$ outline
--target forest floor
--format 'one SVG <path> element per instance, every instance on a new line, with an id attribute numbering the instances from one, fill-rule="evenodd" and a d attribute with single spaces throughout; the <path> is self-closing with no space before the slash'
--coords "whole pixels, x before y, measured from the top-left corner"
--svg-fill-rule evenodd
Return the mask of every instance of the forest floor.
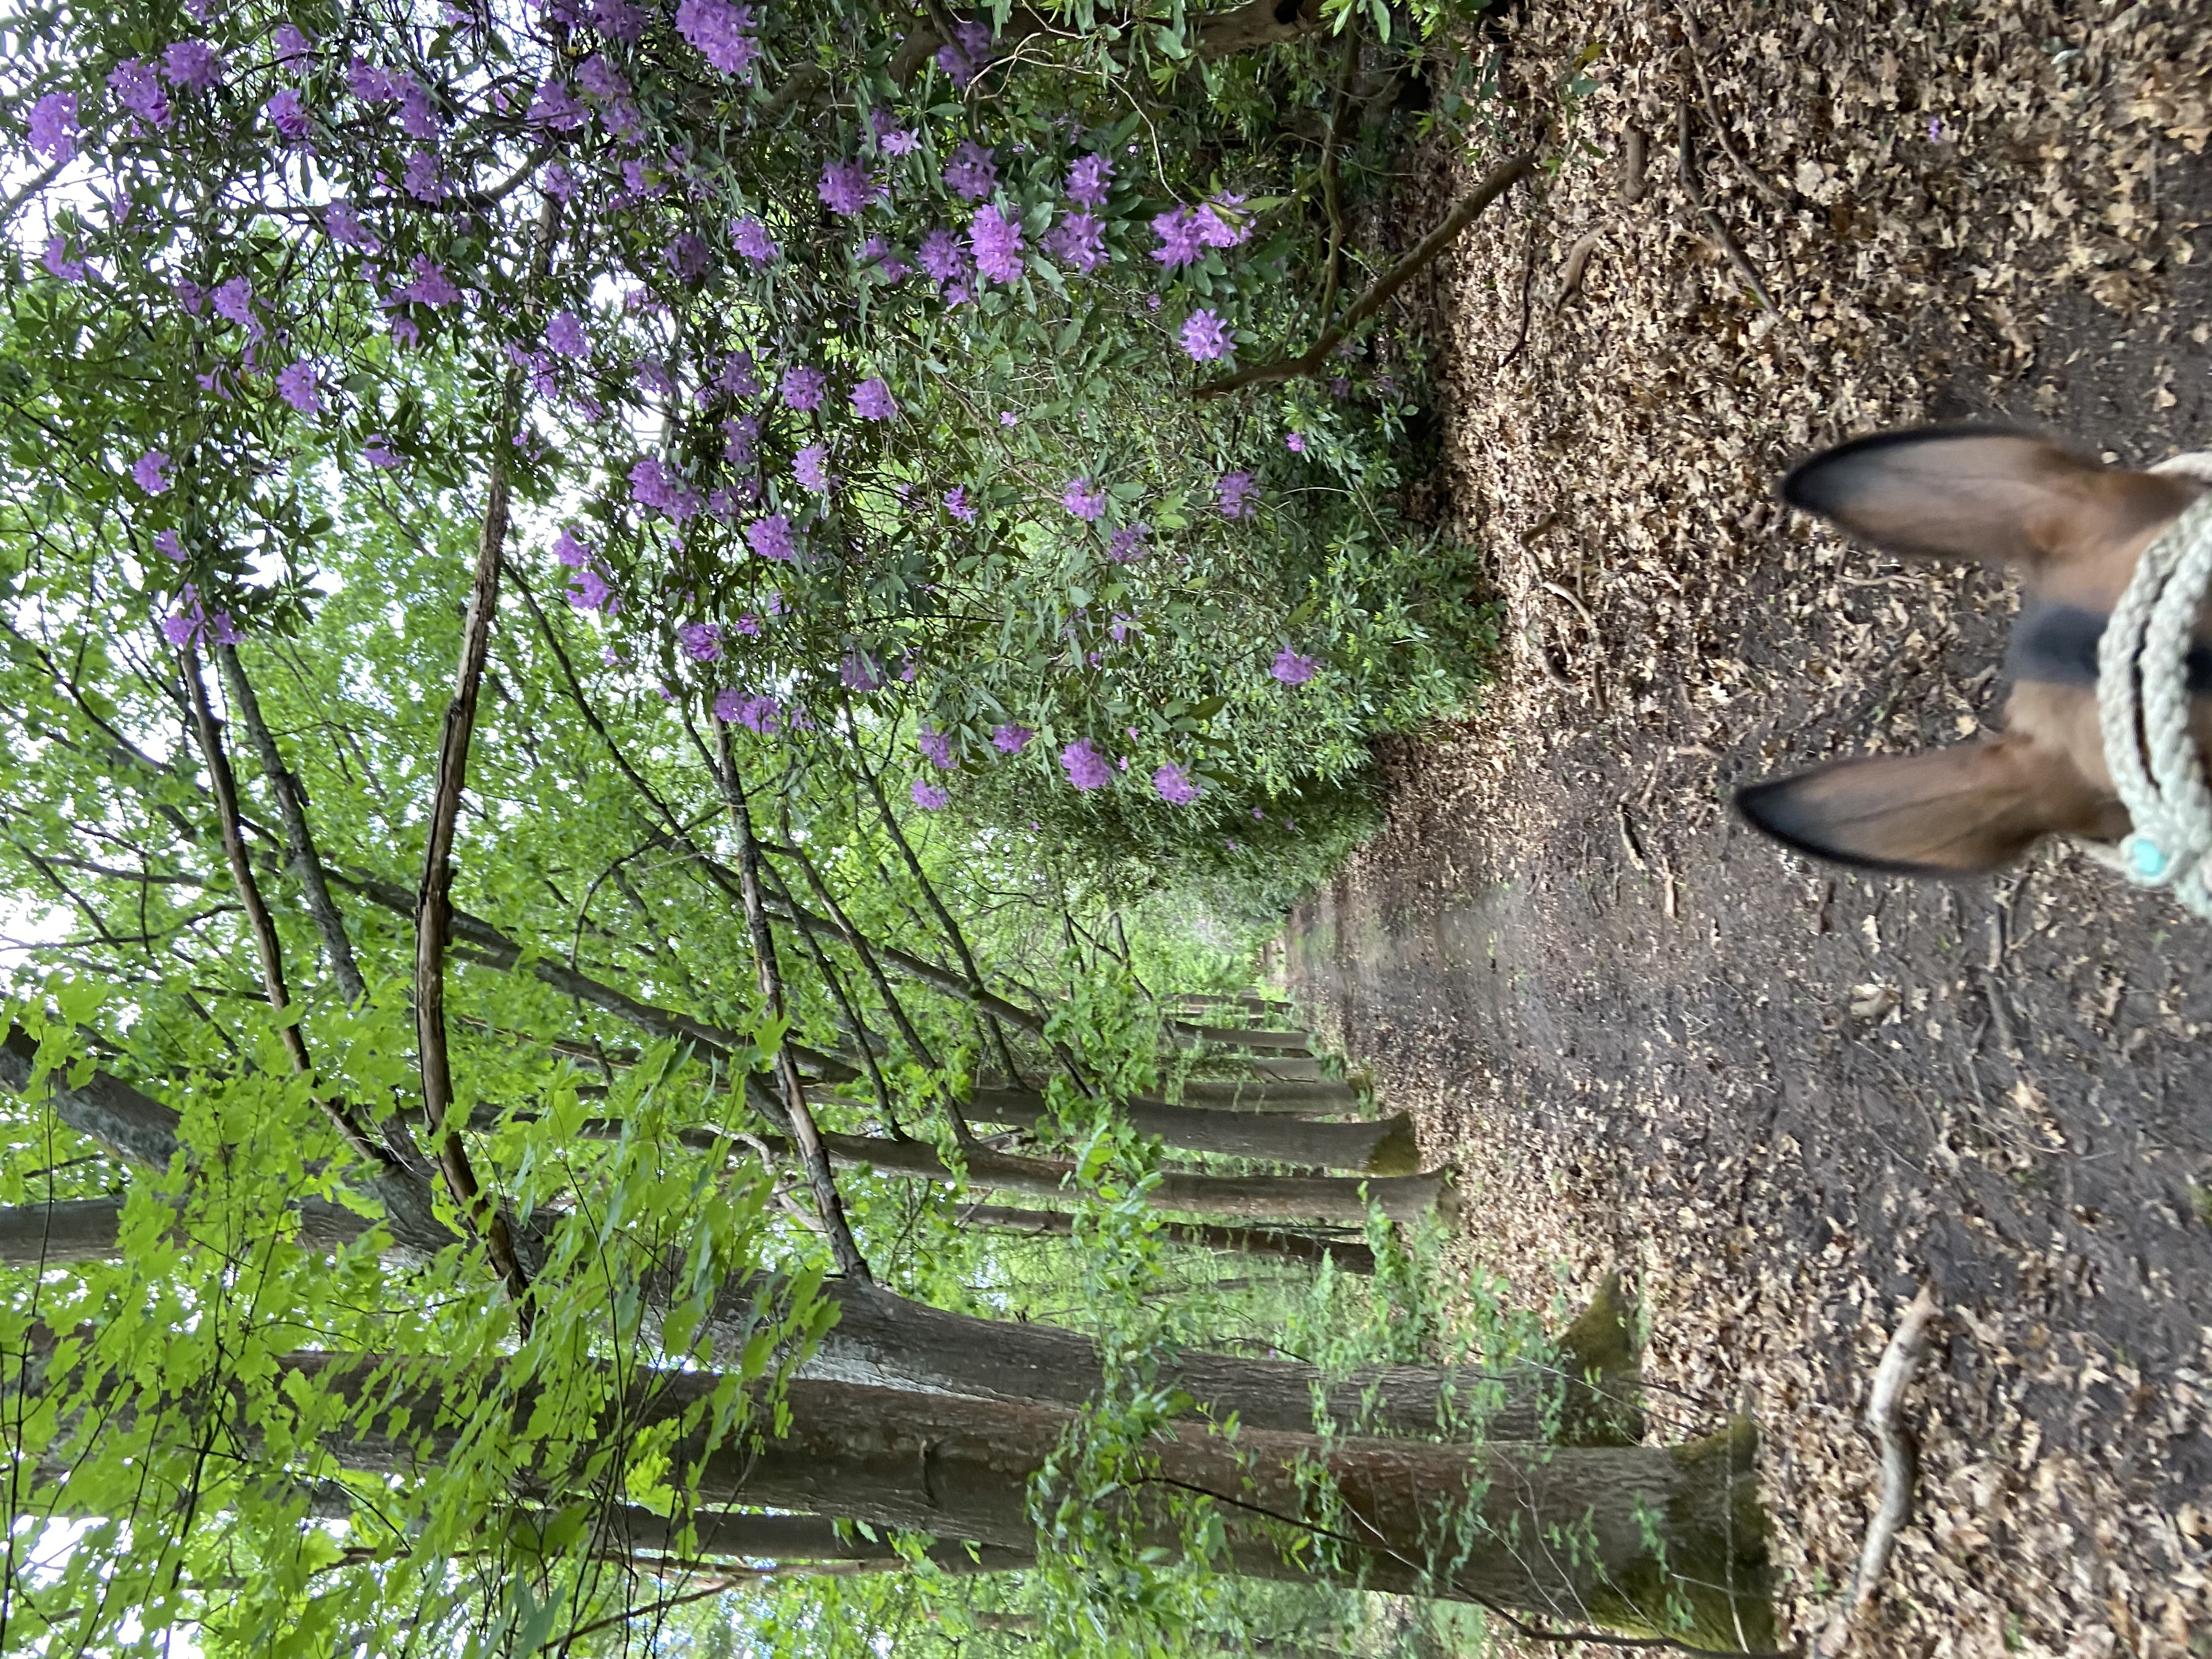
<path id="1" fill-rule="evenodd" d="M 1638 1289 L 1650 1325 L 1647 1376 L 1680 1426 L 1754 1413 L 1786 1628 L 1805 1640 L 1832 1619 L 1874 1508 L 1875 1451 L 1856 1421 L 1873 1368 L 1904 1306 L 1924 1281 L 1949 1317 L 1906 1405 L 1923 1452 L 1916 1515 L 1847 1651 L 1858 1655 L 2200 1655 L 2212 1642 L 2212 929 L 2057 848 L 1995 880 L 1949 885 L 1859 877 L 1794 860 L 1730 816 L 1733 787 L 1838 753 L 1950 743 L 2000 719 L 2002 641 L 2017 595 L 1997 574 L 1901 566 L 1790 520 L 1771 487 L 1793 458 L 1854 432 L 1927 420 L 1996 419 L 2051 428 L 2134 465 L 2212 441 L 2211 34 L 2188 5 L 1965 0 L 1954 5 L 1532 0 L 1510 15 L 1507 80 L 1529 96 L 1564 83 L 1587 44 L 1602 43 L 1575 127 L 1590 155 L 1465 236 L 1437 283 L 1451 512 L 1491 554 L 1505 641 L 1495 688 L 1474 719 L 1383 755 L 1388 826 L 1291 923 L 1290 983 L 1459 1174 L 1465 1203 L 1455 1266 L 1562 1308 L 1615 1267 Z M 1683 187 L 1677 125 L 1686 108 L 1705 198 L 1780 311 L 1765 316 Z M 1645 193 L 1622 200 L 1631 130 L 1649 140 Z M 1562 293 L 1586 240 L 1579 293 Z"/>

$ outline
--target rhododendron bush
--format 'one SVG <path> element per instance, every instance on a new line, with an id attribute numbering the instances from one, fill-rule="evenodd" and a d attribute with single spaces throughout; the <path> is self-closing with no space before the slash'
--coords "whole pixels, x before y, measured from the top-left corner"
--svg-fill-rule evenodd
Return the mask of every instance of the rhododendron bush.
<path id="1" fill-rule="evenodd" d="M 1224 846 L 1219 823 L 1338 783 L 1358 769 L 1368 737 L 1449 707 L 1467 661 L 1457 559 L 1397 517 L 1393 450 L 1405 394 L 1358 342 L 1328 380 L 1196 401 L 1200 376 L 1304 344 L 1330 240 L 1311 137 L 1328 118 L 1340 51 L 1329 25 L 1240 11 L 1292 46 L 1236 57 L 1219 22 L 1171 11 L 1133 27 L 1084 8 L 994 21 L 708 0 L 520 0 L 508 6 L 131 7 L 19 28 L 9 104 L 21 118 L 15 329 L 15 457 L 51 514 L 98 518 L 153 629 L 214 641 L 300 626 L 327 577 L 326 540 L 374 510 L 416 526 L 477 520 L 495 473 L 519 503 L 508 562 L 562 595 L 581 671 L 609 694 L 664 697 L 696 713 L 774 708 L 744 725 L 819 755 L 817 734 L 842 718 L 928 727 L 943 749 L 915 801 L 1016 823 L 1049 810 L 1161 845 Z M 1042 740 L 1012 751 L 991 736 L 1013 726 Z"/>

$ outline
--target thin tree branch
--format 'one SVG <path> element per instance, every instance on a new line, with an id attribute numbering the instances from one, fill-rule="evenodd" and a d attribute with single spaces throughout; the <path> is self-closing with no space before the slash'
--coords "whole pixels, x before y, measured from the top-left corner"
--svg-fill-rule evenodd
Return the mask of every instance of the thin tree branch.
<path id="1" fill-rule="evenodd" d="M 770 1013 L 780 1021 L 787 1018 L 787 1003 L 778 966 L 774 938 L 762 902 L 759 850 L 726 723 L 716 720 L 717 776 L 739 845 L 739 873 L 744 912 L 753 946 L 759 988 Z M 833 1255 L 842 1274 L 863 1283 L 872 1283 L 870 1269 L 852 1234 L 794 1058 L 787 1044 L 779 1042 L 775 1061 L 787 1118 Z"/>
<path id="2" fill-rule="evenodd" d="M 1534 154 L 1525 151 L 1511 156 L 1496 168 L 1443 221 L 1383 276 L 1376 279 L 1350 307 L 1340 322 L 1327 329 L 1313 348 L 1301 356 L 1254 365 L 1198 386 L 1192 395 L 1200 398 L 1215 397 L 1250 386 L 1279 383 L 1318 373 L 1326 364 L 1330 354 L 1355 328 L 1381 309 L 1396 292 L 1431 262 L 1498 198 L 1534 169 Z"/>

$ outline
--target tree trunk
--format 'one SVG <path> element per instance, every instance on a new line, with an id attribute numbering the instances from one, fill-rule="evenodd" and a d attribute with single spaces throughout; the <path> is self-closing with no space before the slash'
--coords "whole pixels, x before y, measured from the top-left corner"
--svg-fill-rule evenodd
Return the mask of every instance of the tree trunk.
<path id="1" fill-rule="evenodd" d="M 1347 1170 L 1382 1176 L 1411 1176 L 1420 1169 L 1419 1151 L 1410 1116 L 1402 1113 L 1386 1119 L 1322 1122 L 1132 1098 L 1121 1109 L 1134 1129 L 1180 1150 L 1272 1161 L 1307 1167 Z M 1042 1097 L 1029 1091 L 976 1088 L 964 1111 L 974 1121 L 1019 1126 L 1047 1139 L 1058 1134 L 1059 1126 Z"/>
<path id="2" fill-rule="evenodd" d="M 1312 1039 L 1308 1032 L 1242 1027 L 1223 1027 L 1174 1020 L 1170 1026 L 1176 1036 L 1185 1041 L 1282 1053 L 1286 1055 L 1303 1055 L 1310 1053 Z"/>
<path id="3" fill-rule="evenodd" d="M 1410 1223 L 1436 1210 L 1455 1214 L 1458 1200 L 1443 1170 L 1424 1174 L 1373 1177 L 1222 1176 L 1172 1171 L 1162 1174 L 1148 1196 L 1152 1207 L 1170 1211 L 1214 1214 L 1252 1220 L 1312 1221 L 1358 1224 L 1364 1221 L 1370 1197 L 1390 1219 Z M 825 1133 L 822 1139 L 834 1163 L 883 1175 L 951 1181 L 954 1173 L 928 1145 Z M 969 1186 L 1049 1198 L 1064 1196 L 1073 1165 L 975 1148 L 965 1156 Z"/>
<path id="4" fill-rule="evenodd" d="M 1185 1079 L 1180 1091 L 1183 1104 L 1297 1115 L 1348 1115 L 1360 1111 L 1364 1103 L 1358 1092 L 1348 1085 L 1329 1080 L 1307 1082 L 1200 1078 Z"/>
<path id="5" fill-rule="evenodd" d="M 1139 1538 L 1172 1550 L 1182 1538 L 1170 1502 L 1212 1495 L 1234 1571 L 1307 1582 L 1320 1545 L 1335 1544 L 1336 1568 L 1370 1589 L 1480 1602 L 1521 1616 L 1671 1637 L 1698 1651 L 1771 1648 L 1773 1629 L 1750 1425 L 1686 1446 L 1558 1449 L 1497 1443 L 1483 1449 L 1244 1430 L 1233 1440 L 1188 1420 L 1159 1430 L 1146 1445 L 1154 1473 L 1124 1487 L 1117 1502 Z M 722 1382 L 714 1372 L 633 1370 L 618 1379 L 603 1418 L 606 1434 L 668 1433 L 657 1445 L 678 1469 L 696 1468 L 699 1500 L 837 1516 L 1020 1552 L 1035 1549 L 1030 1484 L 1078 1424 L 1067 1410 L 797 1378 L 781 1394 L 780 1438 L 744 1434 L 710 1448 L 694 1413 Z M 453 1456 L 466 1425 L 528 1417 L 533 1392 L 499 1393 L 496 1370 L 483 1372 L 487 1397 L 409 1379 L 418 1363 L 397 1356 L 295 1353 L 274 1361 L 273 1398 L 300 1384 L 331 1392 L 352 1407 L 319 1437 L 322 1449 L 340 1468 L 401 1478 Z M 155 1431 L 173 1455 L 192 1455 L 232 1396 L 218 1389 L 185 1411 L 165 1401 Z M 41 1392 L 54 1335 L 33 1329 L 9 1391 Z M 516 1495 L 544 1501 L 573 1494 L 568 1468 L 519 1470 Z M 93 1403 L 117 1429 L 144 1419 L 112 1393 Z M 249 1460 L 260 1451 L 253 1424 L 226 1423 L 227 1442 Z"/>
<path id="6" fill-rule="evenodd" d="M 1212 1250 L 1226 1251 L 1317 1265 L 1324 1260 L 1333 1261 L 1338 1271 L 1371 1277 L 1376 1266 L 1371 1248 L 1355 1241 L 1270 1230 L 1216 1225 L 1170 1223 L 1161 1225 L 1160 1235 L 1176 1242 Z M 981 1205 L 963 1207 L 959 1215 L 963 1224 L 1040 1236 L 1071 1236 L 1073 1217 L 1070 1212 Z"/>
<path id="7" fill-rule="evenodd" d="M 1584 1313 L 1561 1338 L 1553 1363 L 1525 1362 L 1493 1374 L 1472 1367 L 1365 1366 L 1336 1379 L 1304 1363 L 1186 1351 L 1164 1368 L 1162 1379 L 1189 1393 L 1200 1413 L 1254 1427 L 1304 1433 L 1313 1427 L 1318 1406 L 1335 1423 L 1369 1433 L 1589 1444 L 1633 1443 L 1642 1437 L 1638 1364 L 1614 1280 L 1608 1279 Z M 802 1367 L 803 1375 L 862 1384 L 1077 1407 L 1091 1401 L 1101 1384 L 1103 1361 L 1095 1346 L 1081 1334 L 1048 1323 L 990 1320 L 938 1309 L 851 1281 L 830 1279 L 821 1289 L 840 1316 Z M 62 1266 L 116 1255 L 121 1199 L 91 1199 L 0 1209 L 0 1266 Z M 301 1209 L 302 1238 L 332 1249 L 357 1238 L 369 1224 L 335 1205 L 319 1204 Z M 750 1278 L 727 1287 L 719 1322 L 743 1340 L 757 1326 L 752 1314 L 767 1285 Z"/>

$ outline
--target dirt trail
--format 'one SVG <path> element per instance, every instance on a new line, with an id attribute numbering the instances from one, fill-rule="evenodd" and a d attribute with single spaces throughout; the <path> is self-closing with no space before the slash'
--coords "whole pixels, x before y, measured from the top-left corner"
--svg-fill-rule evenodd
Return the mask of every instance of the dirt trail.
<path id="1" fill-rule="evenodd" d="M 1604 159 L 1561 175 L 1536 217 L 1486 222 L 1462 253 L 1451 289 L 1454 501 L 1494 558 L 1510 644 L 1497 692 L 1467 726 L 1385 754 L 1389 827 L 1292 924 L 1290 980 L 1465 1176 L 1465 1258 L 1538 1302 L 1618 1265 L 1637 1277 L 1652 1322 L 1650 1373 L 1703 1419 L 1745 1401 L 1756 1413 L 1790 1619 L 1816 1632 L 1848 1576 L 1871 1505 L 1874 1453 L 1852 1421 L 1897 1314 L 1924 1279 L 1954 1316 L 1908 1405 L 1924 1432 L 1921 1501 L 1856 1654 L 2212 1654 L 2212 928 L 2057 850 L 1993 882 L 1929 885 L 1815 868 L 1753 836 L 1725 809 L 1734 786 L 1835 753 L 1951 742 L 1997 722 L 2005 689 L 1994 672 L 2015 597 L 1992 574 L 1905 568 L 1784 520 L 1769 491 L 1790 458 L 1853 431 L 1929 418 L 1999 418 L 2069 432 L 2134 463 L 2212 443 L 2208 32 L 2179 7 L 1700 7 L 1695 61 L 1668 7 L 1532 4 L 1511 30 L 1521 84 L 1555 85 L 1588 40 L 1605 43 L 1580 128 Z M 1674 140 L 1686 101 L 1705 195 L 1784 313 L 1764 319 L 1682 189 Z M 1645 197 L 1620 201 L 1625 131 L 1654 136 Z M 1581 293 L 1559 303 L 1570 249 L 1596 239 Z"/>

